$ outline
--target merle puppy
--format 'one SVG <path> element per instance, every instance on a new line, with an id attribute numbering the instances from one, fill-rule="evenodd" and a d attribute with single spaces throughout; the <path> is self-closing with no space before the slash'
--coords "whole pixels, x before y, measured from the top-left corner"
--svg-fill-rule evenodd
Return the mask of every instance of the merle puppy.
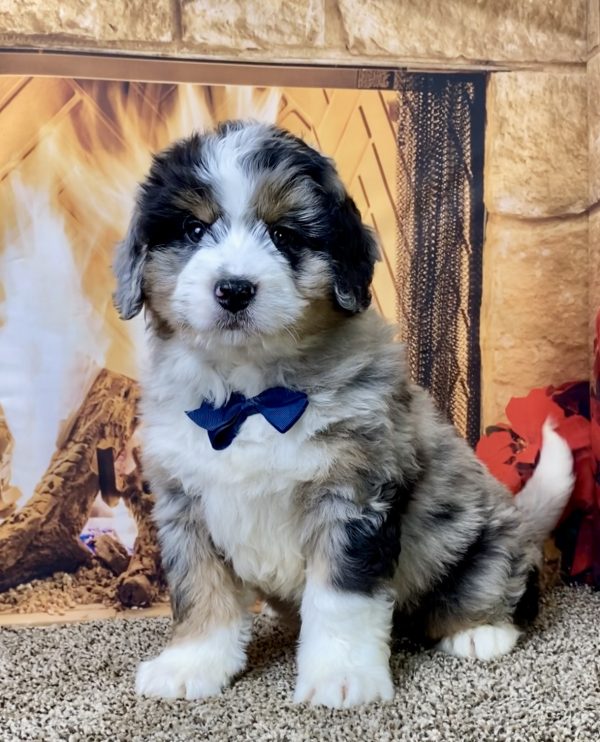
<path id="1" fill-rule="evenodd" d="M 408 380 L 401 346 L 393 340 L 393 330 L 369 305 L 373 268 L 378 255 L 376 241 L 341 182 L 333 162 L 285 131 L 259 123 L 229 122 L 212 132 L 182 140 L 157 156 L 139 192 L 129 231 L 116 256 L 116 306 L 125 320 L 145 309 L 152 357 L 141 378 L 144 468 L 157 500 L 155 513 L 172 599 L 174 629 L 172 641 L 158 657 L 140 664 L 136 688 L 142 695 L 196 699 L 219 693 L 244 667 L 252 620 L 248 610 L 258 594 L 275 606 L 296 608 L 301 618 L 295 700 L 340 707 L 393 698 L 389 664 L 393 612 L 406 624 L 418 625 L 443 650 L 462 657 L 494 659 L 514 648 L 524 619 L 531 617 L 542 541 L 556 523 L 572 489 L 572 459 L 566 443 L 547 424 L 538 468 L 523 492 L 515 499 L 487 472 L 464 441 L 437 414 L 427 393 Z"/>

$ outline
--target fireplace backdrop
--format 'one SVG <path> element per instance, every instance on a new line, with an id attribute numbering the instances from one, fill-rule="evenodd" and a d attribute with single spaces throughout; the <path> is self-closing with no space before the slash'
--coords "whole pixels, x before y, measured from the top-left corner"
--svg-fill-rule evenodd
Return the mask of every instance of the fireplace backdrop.
<path id="1" fill-rule="evenodd" d="M 151 500 L 138 465 L 136 437 L 137 370 L 144 357 L 143 319 L 120 323 L 110 301 L 113 284 L 110 265 L 114 244 L 124 234 L 137 183 L 147 169 L 152 153 L 176 138 L 228 118 L 252 117 L 281 124 L 333 157 L 366 222 L 376 229 L 384 252 L 374 281 L 374 304 L 383 315 L 399 323 L 414 378 L 431 390 L 443 412 L 473 444 L 480 437 L 482 390 L 480 347 L 485 344 L 485 327 L 481 329 L 485 97 L 485 75 L 412 74 L 368 69 L 357 76 L 358 87 L 343 88 L 347 73 L 329 73 L 330 86 L 302 86 L 293 73 L 279 87 L 227 86 L 19 76 L 0 77 L 0 230 L 0 346 L 3 362 L 0 377 L 0 590 L 9 590 L 8 608 L 19 602 L 9 588 L 60 570 L 92 569 L 99 561 L 117 576 L 111 587 L 125 605 L 146 605 L 161 596 L 161 578 L 150 512 Z M 519 389 L 505 384 L 506 401 Z"/>

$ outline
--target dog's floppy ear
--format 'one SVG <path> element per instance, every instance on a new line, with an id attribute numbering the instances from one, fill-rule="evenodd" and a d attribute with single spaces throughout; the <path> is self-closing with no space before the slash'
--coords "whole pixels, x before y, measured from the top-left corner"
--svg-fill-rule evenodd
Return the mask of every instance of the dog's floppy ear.
<path id="1" fill-rule="evenodd" d="M 117 247 L 113 264 L 113 271 L 117 280 L 117 286 L 113 296 L 115 306 L 121 318 L 125 320 L 131 319 L 141 311 L 144 302 L 143 283 L 143 271 L 147 253 L 147 246 L 140 236 L 140 218 L 137 206 L 130 223 L 126 237 Z"/>
<path id="2" fill-rule="evenodd" d="M 333 233 L 329 248 L 332 260 L 334 297 L 337 305 L 343 310 L 352 314 L 360 312 L 367 308 L 371 301 L 370 285 L 372 281 L 375 263 L 380 257 L 379 249 L 373 231 L 362 223 L 361 215 L 352 198 L 345 194 L 342 201 L 335 205 L 333 211 Z"/>

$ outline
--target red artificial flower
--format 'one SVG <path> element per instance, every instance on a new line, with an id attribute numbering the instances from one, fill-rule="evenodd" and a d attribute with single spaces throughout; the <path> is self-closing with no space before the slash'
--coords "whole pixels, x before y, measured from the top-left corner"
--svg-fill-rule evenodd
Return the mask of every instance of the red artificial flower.
<path id="1" fill-rule="evenodd" d="M 532 390 L 528 395 L 511 399 L 506 408 L 506 413 L 509 424 L 502 424 L 489 428 L 477 444 L 476 453 L 494 475 L 516 494 L 523 486 L 534 470 L 542 442 L 542 427 L 547 418 L 553 420 L 558 433 L 567 441 L 573 453 L 574 459 L 575 487 L 561 522 L 564 526 L 561 539 L 569 556 L 566 566 L 572 578 L 600 588 L 600 311 L 596 318 L 596 336 L 594 344 L 594 366 L 591 390 L 588 382 L 571 383 Z M 561 534 L 560 525 L 557 534 Z"/>
<path id="2" fill-rule="evenodd" d="M 582 388 L 579 383 L 570 383 L 557 388 L 551 387 L 532 389 L 527 396 L 511 398 L 505 410 L 510 425 L 499 424 L 487 430 L 476 446 L 476 454 L 487 465 L 491 472 L 515 494 L 522 488 L 533 472 L 539 455 L 542 443 L 542 429 L 546 420 L 550 419 L 556 426 L 557 431 L 567 442 L 573 452 L 588 450 L 590 446 L 590 422 L 584 417 L 571 409 L 565 410 L 555 399 L 565 397 L 570 390 L 575 389 L 581 396 Z"/>

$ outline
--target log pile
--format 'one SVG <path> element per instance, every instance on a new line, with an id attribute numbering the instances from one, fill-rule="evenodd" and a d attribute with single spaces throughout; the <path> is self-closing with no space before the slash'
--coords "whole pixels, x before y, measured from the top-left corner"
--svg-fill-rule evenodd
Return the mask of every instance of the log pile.
<path id="1" fill-rule="evenodd" d="M 151 517 L 152 495 L 144 489 L 137 455 L 135 469 L 124 477 L 122 489 L 118 485 L 114 463 L 130 444 L 137 425 L 136 409 L 139 393 L 136 383 L 127 377 L 104 369 L 99 374 L 80 408 L 71 428 L 52 458 L 47 471 L 27 503 L 0 523 L 0 591 L 61 571 L 72 572 L 80 566 L 92 564 L 95 556 L 81 541 L 80 535 L 90 516 L 93 504 L 100 490 L 106 503 L 113 507 L 122 497 L 136 521 L 138 533 L 132 558 L 120 544 L 100 538 L 98 561 L 110 561 L 119 574 L 118 593 L 125 605 L 143 605 L 152 602 L 162 581 L 156 536 Z M 0 425 L 0 459 L 11 443 L 10 433 Z M 0 495 L 0 509 L 5 502 Z"/>

